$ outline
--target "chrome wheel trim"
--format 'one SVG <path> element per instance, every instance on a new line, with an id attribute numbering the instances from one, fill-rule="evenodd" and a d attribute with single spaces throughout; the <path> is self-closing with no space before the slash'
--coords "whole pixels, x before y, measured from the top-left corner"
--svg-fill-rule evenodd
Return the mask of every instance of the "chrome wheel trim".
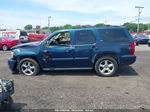
<path id="1" fill-rule="evenodd" d="M 115 68 L 115 66 L 112 61 L 108 60 L 104 60 L 100 62 L 99 66 L 99 70 L 103 75 L 108 76 L 114 72 Z"/>
<path id="2" fill-rule="evenodd" d="M 29 61 L 24 61 L 26 62 L 23 62 L 21 66 L 21 70 L 24 74 L 29 76 L 33 75 L 35 71 L 35 67 L 33 63 Z"/>

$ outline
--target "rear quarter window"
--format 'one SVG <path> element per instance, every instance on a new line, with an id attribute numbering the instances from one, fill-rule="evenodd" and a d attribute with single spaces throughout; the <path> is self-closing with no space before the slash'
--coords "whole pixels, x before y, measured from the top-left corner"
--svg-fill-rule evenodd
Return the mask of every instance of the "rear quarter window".
<path id="1" fill-rule="evenodd" d="M 128 36 L 123 29 L 100 29 L 99 32 L 104 42 L 129 42 Z"/>

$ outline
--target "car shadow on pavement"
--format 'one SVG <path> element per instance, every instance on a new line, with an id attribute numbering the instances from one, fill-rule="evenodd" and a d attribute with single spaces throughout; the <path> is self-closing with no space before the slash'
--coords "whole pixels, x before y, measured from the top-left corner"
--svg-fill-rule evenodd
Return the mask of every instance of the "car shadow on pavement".
<path id="1" fill-rule="evenodd" d="M 93 70 L 66 70 L 64 71 L 43 71 L 39 74 L 44 75 L 59 76 L 65 76 L 63 75 L 67 76 L 65 75 L 70 76 L 97 76 L 96 72 Z M 126 66 L 119 68 L 119 69 L 115 76 L 136 76 L 139 74 L 134 70 L 135 69 L 130 66 Z"/>
<path id="2" fill-rule="evenodd" d="M 45 75 L 58 76 L 67 76 L 65 75 L 70 76 L 91 76 L 96 75 L 95 71 L 93 70 L 60 70 L 58 71 L 43 71 L 42 70 L 41 75 Z"/>
<path id="3" fill-rule="evenodd" d="M 120 68 L 119 67 L 118 73 L 117 71 L 116 76 L 137 76 L 138 74 L 134 69 L 132 66 L 125 66 Z"/>
<path id="4" fill-rule="evenodd" d="M 12 107 L 1 107 L 0 110 L 1 111 L 16 112 L 18 112 L 24 108 L 22 107 L 24 107 L 28 104 L 23 103 L 19 103 L 15 102 L 10 106 Z"/>

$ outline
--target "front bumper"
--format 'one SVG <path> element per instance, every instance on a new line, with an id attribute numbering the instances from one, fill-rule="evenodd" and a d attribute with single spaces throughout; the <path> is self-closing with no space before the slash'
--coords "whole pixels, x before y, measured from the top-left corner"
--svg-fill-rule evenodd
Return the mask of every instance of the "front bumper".
<path id="1" fill-rule="evenodd" d="M 133 64 L 136 60 L 136 56 L 134 55 L 123 55 L 125 56 L 121 56 L 120 61 L 120 65 L 124 66 L 125 65 L 129 65 Z"/>
<path id="2" fill-rule="evenodd" d="M 16 60 L 11 58 L 11 59 L 8 60 L 8 64 L 9 68 L 13 71 L 15 71 L 17 62 Z"/>

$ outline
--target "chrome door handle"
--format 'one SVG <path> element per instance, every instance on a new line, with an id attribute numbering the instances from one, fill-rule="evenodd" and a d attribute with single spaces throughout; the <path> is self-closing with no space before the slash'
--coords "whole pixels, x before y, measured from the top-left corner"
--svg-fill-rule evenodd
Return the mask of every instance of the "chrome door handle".
<path id="1" fill-rule="evenodd" d="M 69 52 L 73 49 L 65 49 L 65 52 Z"/>
<path id="2" fill-rule="evenodd" d="M 48 51 L 47 50 L 43 50 L 43 53 L 48 53 Z"/>

